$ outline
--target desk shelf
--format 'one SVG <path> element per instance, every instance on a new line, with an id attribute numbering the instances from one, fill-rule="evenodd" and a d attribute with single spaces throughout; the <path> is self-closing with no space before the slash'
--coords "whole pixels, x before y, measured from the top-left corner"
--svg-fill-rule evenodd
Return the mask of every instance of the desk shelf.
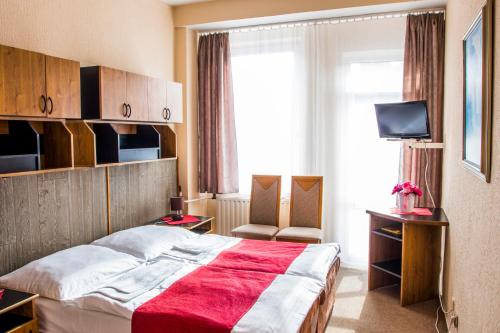
<path id="1" fill-rule="evenodd" d="M 373 230 L 372 233 L 379 236 L 384 237 L 395 240 L 401 242 L 402 242 L 402 235 L 394 235 L 387 232 L 381 229 L 376 229 L 378 230 Z"/>
<path id="2" fill-rule="evenodd" d="M 396 277 L 400 279 L 401 277 L 401 259 L 393 259 L 395 260 L 391 260 L 379 262 L 371 264 L 371 266 L 377 269 Z"/>

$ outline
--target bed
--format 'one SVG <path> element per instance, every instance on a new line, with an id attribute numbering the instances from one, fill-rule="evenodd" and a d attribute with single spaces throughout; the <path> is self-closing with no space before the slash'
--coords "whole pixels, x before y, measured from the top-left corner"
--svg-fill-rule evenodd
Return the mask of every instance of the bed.
<path id="1" fill-rule="evenodd" d="M 305 264 L 312 255 L 325 251 L 325 247 L 304 249 L 297 256 L 289 255 L 287 270 L 278 272 L 274 270 L 272 262 L 263 269 L 258 265 L 249 263 L 248 270 L 235 266 L 233 261 L 220 258 L 245 241 L 217 236 L 208 240 L 179 228 L 149 226 L 129 229 L 98 240 L 92 244 L 71 248 L 33 262 L 12 273 L 0 278 L 0 286 L 41 294 L 37 307 L 42 332 L 138 332 L 180 332 L 189 325 L 194 325 L 189 330 L 194 332 L 201 327 L 201 331 L 224 332 L 324 332 L 333 305 L 335 277 L 339 267 L 338 249 L 329 255 L 326 269 L 318 270 L 311 276 L 310 264 Z M 199 249 L 195 256 L 184 255 L 188 246 L 198 243 L 212 246 Z M 164 312 L 158 314 L 158 307 Z"/>

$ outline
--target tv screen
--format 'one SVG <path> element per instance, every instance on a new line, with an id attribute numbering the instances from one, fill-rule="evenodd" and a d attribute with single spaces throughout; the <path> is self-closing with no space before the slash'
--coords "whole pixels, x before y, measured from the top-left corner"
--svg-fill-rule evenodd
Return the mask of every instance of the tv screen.
<path id="1" fill-rule="evenodd" d="M 428 119 L 427 107 L 425 101 L 413 101 L 409 102 L 384 104 L 375 104 L 376 114 L 379 132 L 379 137 L 384 138 L 415 139 L 427 139 L 431 138 Z"/>

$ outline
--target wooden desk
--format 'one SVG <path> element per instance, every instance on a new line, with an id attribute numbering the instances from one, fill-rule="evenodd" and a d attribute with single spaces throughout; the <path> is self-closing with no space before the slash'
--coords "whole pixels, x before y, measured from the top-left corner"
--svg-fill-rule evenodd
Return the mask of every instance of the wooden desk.
<path id="1" fill-rule="evenodd" d="M 366 210 L 370 217 L 368 289 L 371 290 L 385 286 L 396 284 L 401 284 L 400 297 L 400 304 L 404 306 L 434 298 L 438 295 L 438 284 L 440 268 L 441 242 L 441 228 L 450 225 L 442 208 L 431 209 L 433 216 L 401 215 L 393 214 L 388 211 L 382 211 Z M 389 235 L 379 229 L 383 227 L 397 227 L 402 229 L 402 236 Z"/>

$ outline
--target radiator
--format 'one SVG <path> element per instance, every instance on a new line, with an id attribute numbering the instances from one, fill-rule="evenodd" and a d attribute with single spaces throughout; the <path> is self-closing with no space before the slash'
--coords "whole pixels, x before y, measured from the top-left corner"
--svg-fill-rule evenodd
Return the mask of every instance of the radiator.
<path id="1" fill-rule="evenodd" d="M 217 197 L 216 202 L 216 217 L 217 233 L 221 235 L 231 236 L 231 230 L 237 227 L 248 223 L 249 219 L 249 199 L 240 197 Z M 280 207 L 280 228 L 288 226 L 289 206 L 289 200 L 282 200 Z"/>

